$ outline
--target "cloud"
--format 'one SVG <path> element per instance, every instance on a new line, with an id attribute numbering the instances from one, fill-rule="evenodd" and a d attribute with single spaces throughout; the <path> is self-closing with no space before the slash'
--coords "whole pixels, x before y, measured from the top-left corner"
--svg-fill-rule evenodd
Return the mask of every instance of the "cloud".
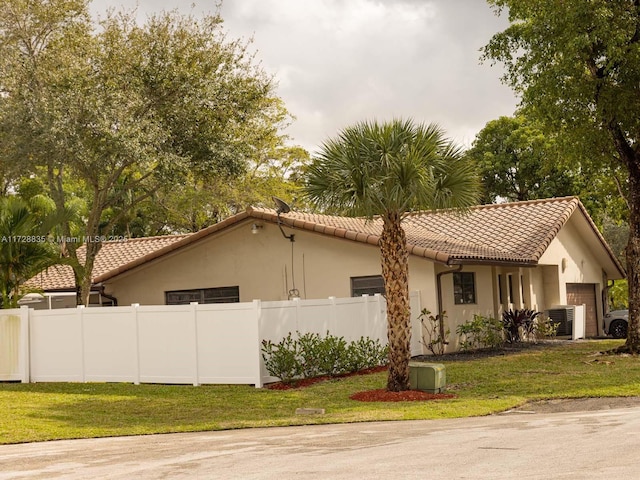
<path id="1" fill-rule="evenodd" d="M 506 27 L 506 20 L 496 17 L 484 2 L 476 0 L 349 0 L 227 0 L 222 7 L 225 28 L 231 37 L 254 38 L 252 46 L 266 71 L 274 75 L 278 83 L 278 92 L 297 119 L 287 132 L 296 143 L 313 150 L 325 139 L 351 123 L 372 118 L 384 119 L 396 116 L 411 117 L 419 121 L 436 122 L 460 142 L 469 145 L 477 132 L 490 120 L 513 113 L 516 101 L 511 91 L 500 83 L 501 69 L 479 64 L 479 49 L 498 31 Z M 139 0 L 138 18 L 144 19 L 149 12 L 177 8 L 188 14 L 192 7 L 177 0 Z M 193 13 L 199 14 L 216 8 L 212 1 L 195 1 Z M 93 9 L 117 4 L 108 0 L 95 0 Z M 134 0 L 127 0 L 126 7 L 132 8 Z"/>

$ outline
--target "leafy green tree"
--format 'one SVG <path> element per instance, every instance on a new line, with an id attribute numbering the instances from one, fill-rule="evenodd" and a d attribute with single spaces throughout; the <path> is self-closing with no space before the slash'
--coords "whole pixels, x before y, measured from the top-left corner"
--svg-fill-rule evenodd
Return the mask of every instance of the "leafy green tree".
<path id="1" fill-rule="evenodd" d="M 564 146 L 586 156 L 595 154 L 614 171 L 622 169 L 626 172 L 619 189 L 625 193 L 629 211 L 630 233 L 626 250 L 629 292 L 629 325 L 627 342 L 621 351 L 640 352 L 640 115 L 640 3 L 636 0 L 569 0 L 561 2 L 548 2 L 524 0 L 488 0 L 499 12 L 507 8 L 511 26 L 494 36 L 484 48 L 484 58 L 502 62 L 506 65 L 505 81 L 522 96 L 522 103 L 535 111 L 546 125 L 564 139 Z"/>
<path id="2" fill-rule="evenodd" d="M 14 308 L 18 306 L 18 301 L 24 292 L 22 288 L 25 282 L 44 269 L 61 262 L 60 252 L 50 240 L 49 234 L 60 219 L 44 197 L 34 197 L 29 204 L 20 198 L 13 196 L 0 197 L 0 292 L 2 303 L 2 308 Z"/>
<path id="3" fill-rule="evenodd" d="M 226 40 L 218 14 L 199 19 L 170 12 L 150 18 L 143 27 L 137 25 L 131 13 L 110 13 L 97 26 L 92 23 L 87 12 L 87 0 L 5 0 L 0 13 L 0 126 L 3 161 L 46 173 L 48 193 L 61 212 L 69 202 L 69 182 L 79 183 L 87 206 L 82 237 L 86 244 L 86 255 L 79 259 L 76 251 L 82 242 L 68 243 L 68 256 L 79 290 L 79 303 L 88 303 L 93 265 L 104 237 L 162 185 L 180 184 L 186 177 L 217 181 L 243 174 L 256 152 L 256 143 L 278 136 L 278 129 L 285 125 L 289 115 L 274 91 L 274 84 L 249 55 L 246 44 Z M 62 235 L 73 237 L 73 225 L 66 221 L 62 226 Z"/>
<path id="4" fill-rule="evenodd" d="M 542 129 L 524 115 L 520 114 L 514 117 L 503 117 L 489 122 L 478 134 L 468 154 L 475 162 L 480 170 L 484 188 L 483 197 L 484 203 L 492 203 L 499 199 L 518 201 L 573 195 L 578 193 L 575 178 L 578 172 L 564 166 L 560 155 L 552 137 L 543 133 Z"/>
<path id="5" fill-rule="evenodd" d="M 397 119 L 386 123 L 363 122 L 347 128 L 336 137 L 324 143 L 320 152 L 308 168 L 305 192 L 312 204 L 325 211 L 365 217 L 369 219 L 379 216 L 382 223 L 382 232 L 380 242 L 382 270 L 387 302 L 389 353 L 389 372 L 387 389 L 391 391 L 409 390 L 409 368 L 411 332 L 408 281 L 408 250 L 402 220 L 409 212 L 419 209 L 456 208 L 463 209 L 474 204 L 477 198 L 478 184 L 472 163 L 466 159 L 459 148 L 445 138 L 443 132 L 435 125 L 417 124 L 410 120 Z"/>
<path id="6" fill-rule="evenodd" d="M 296 197 L 302 183 L 301 169 L 308 163 L 309 153 L 300 147 L 289 147 L 279 146 L 273 149 L 265 149 L 248 162 L 246 171 L 232 178 L 223 177 L 204 179 L 200 176 L 192 175 L 183 178 L 180 184 L 176 183 L 160 189 L 131 216 L 124 218 L 131 223 L 120 225 L 121 231 L 139 231 L 135 225 L 147 226 L 144 235 L 150 235 L 171 232 L 194 232 L 222 220 L 228 216 L 244 211 L 248 206 L 257 205 L 272 206 L 272 196 L 289 199 Z"/>

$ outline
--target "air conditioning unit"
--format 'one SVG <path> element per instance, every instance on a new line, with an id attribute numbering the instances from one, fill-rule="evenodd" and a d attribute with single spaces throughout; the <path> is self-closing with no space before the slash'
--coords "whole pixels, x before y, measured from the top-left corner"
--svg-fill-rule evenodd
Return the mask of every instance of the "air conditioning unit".
<path id="1" fill-rule="evenodd" d="M 545 312 L 545 315 L 552 321 L 558 325 L 557 337 L 569 337 L 573 339 L 584 338 L 586 321 L 585 314 L 585 305 L 561 305 L 555 306 Z"/>
<path id="2" fill-rule="evenodd" d="M 575 316 L 575 310 L 573 306 L 565 306 L 561 307 L 556 307 L 545 312 L 548 318 L 556 324 L 559 324 L 557 332 L 557 336 L 572 336 L 573 332 L 573 324 Z"/>

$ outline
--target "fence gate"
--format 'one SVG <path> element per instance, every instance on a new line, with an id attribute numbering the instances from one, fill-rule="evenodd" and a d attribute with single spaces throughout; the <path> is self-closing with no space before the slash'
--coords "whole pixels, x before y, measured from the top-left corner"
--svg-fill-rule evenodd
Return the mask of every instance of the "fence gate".
<path id="1" fill-rule="evenodd" d="M 23 379 L 20 362 L 21 332 L 22 327 L 21 318 L 19 311 L 15 313 L 0 312 L 0 381 L 15 381 Z"/>

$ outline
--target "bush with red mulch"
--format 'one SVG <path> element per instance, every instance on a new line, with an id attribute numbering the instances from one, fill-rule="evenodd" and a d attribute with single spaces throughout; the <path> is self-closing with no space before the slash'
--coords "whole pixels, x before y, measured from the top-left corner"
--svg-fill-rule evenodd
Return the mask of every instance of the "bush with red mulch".
<path id="1" fill-rule="evenodd" d="M 399 392 L 391 392 L 384 389 L 377 389 L 368 391 L 358 392 L 348 397 L 353 400 L 368 402 L 388 402 L 411 401 L 425 401 L 455 398 L 457 395 L 442 393 L 433 394 L 417 390 L 411 390 Z M 379 372 L 388 370 L 386 366 L 381 366 L 360 371 L 341 375 L 336 377 L 322 376 L 300 379 L 288 384 L 282 382 L 278 382 L 267 385 L 266 388 L 274 390 L 285 390 L 299 388 L 304 388 L 317 383 L 335 378 L 339 378 L 348 377 L 356 375 L 362 375 Z"/>

